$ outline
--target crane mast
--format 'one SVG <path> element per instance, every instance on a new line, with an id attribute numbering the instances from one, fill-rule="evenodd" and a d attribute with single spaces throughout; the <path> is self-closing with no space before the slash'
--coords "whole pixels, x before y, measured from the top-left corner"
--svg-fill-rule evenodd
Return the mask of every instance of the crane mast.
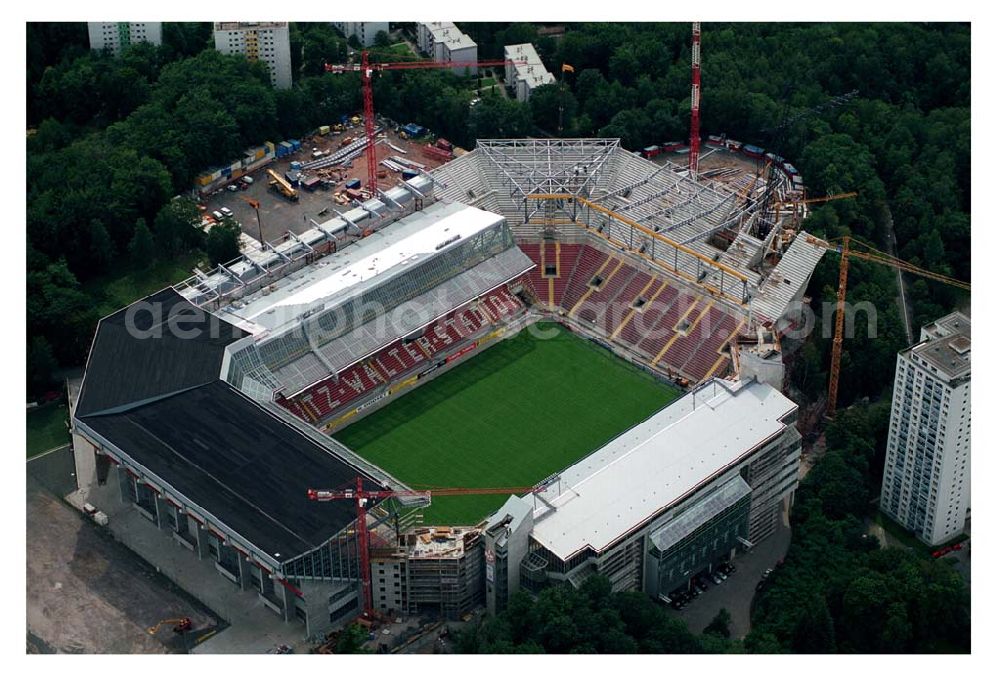
<path id="1" fill-rule="evenodd" d="M 692 71 L 691 102 L 691 116 L 689 150 L 689 171 L 692 178 L 697 179 L 700 148 L 700 102 L 701 80 L 700 33 L 700 22 L 692 22 L 692 31 L 691 63 Z"/>
<path id="2" fill-rule="evenodd" d="M 367 166 L 367 187 L 373 197 L 377 196 L 378 191 L 377 176 L 377 157 L 375 147 L 375 119 L 372 84 L 372 76 L 377 71 L 395 70 L 476 68 L 490 66 L 515 65 L 523 61 L 501 59 L 478 61 L 460 61 L 444 62 L 430 61 L 381 63 L 371 63 L 368 50 L 362 50 L 360 66 L 356 64 L 337 65 L 325 64 L 324 71 L 332 73 L 360 72 L 362 85 L 363 105 L 363 121 L 366 139 L 365 154 Z"/>
<path id="3" fill-rule="evenodd" d="M 541 490 L 536 487 L 451 488 L 438 488 L 423 490 L 394 490 L 388 489 L 368 490 L 364 488 L 364 479 L 358 475 L 352 488 L 335 490 L 307 489 L 307 499 L 319 502 L 327 502 L 335 500 L 351 500 L 355 502 L 357 519 L 356 533 L 359 545 L 359 557 L 363 612 L 365 617 L 369 619 L 374 615 L 373 601 L 371 591 L 371 576 L 369 542 L 369 531 L 367 521 L 367 505 L 370 500 L 379 499 L 407 497 L 425 497 L 429 499 L 432 495 L 445 496 L 495 494 L 517 494 L 536 493 Z"/>

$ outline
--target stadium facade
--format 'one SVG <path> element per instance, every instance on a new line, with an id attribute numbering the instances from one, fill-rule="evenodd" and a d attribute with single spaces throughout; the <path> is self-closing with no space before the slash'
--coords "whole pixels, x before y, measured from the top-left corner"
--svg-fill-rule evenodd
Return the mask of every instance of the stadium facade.
<path id="1" fill-rule="evenodd" d="M 136 515 L 242 590 L 314 636 L 355 616 L 360 611 L 355 513 L 349 502 L 309 503 L 304 489 L 318 484 L 336 486 L 360 475 L 368 485 L 406 491 L 407 486 L 328 435 L 475 356 L 494 342 L 541 318 L 553 319 L 656 375 L 694 388 L 686 396 L 537 487 L 530 498 L 512 496 L 500 511 L 477 525 L 418 526 L 419 501 L 386 501 L 369 510 L 375 601 L 381 611 L 461 615 L 485 600 L 490 610 L 501 609 L 514 591 L 608 574 L 615 587 L 663 595 L 696 573 L 763 539 L 773 530 L 779 506 L 793 495 L 799 454 L 794 405 L 768 384 L 717 378 L 731 372 L 729 348 L 740 334 L 761 324 L 778 333 L 796 310 L 822 249 L 754 209 L 762 188 L 751 175 L 730 182 L 707 174 L 694 181 L 680 166 L 656 166 L 606 139 L 481 141 L 474 151 L 430 173 L 403 182 L 358 207 L 126 307 L 99 323 L 79 397 L 71 404 L 79 500 L 111 514 L 109 529 Z"/>

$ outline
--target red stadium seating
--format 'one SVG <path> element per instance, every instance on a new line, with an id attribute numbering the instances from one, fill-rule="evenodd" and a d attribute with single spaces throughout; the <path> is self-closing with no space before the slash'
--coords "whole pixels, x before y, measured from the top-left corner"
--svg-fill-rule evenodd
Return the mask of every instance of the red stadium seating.
<path id="1" fill-rule="evenodd" d="M 722 346 L 737 325 L 737 319 L 717 305 L 708 306 L 708 299 L 694 295 L 680 282 L 616 252 L 611 254 L 588 244 L 556 244 L 550 241 L 544 244 L 544 263 L 558 262 L 556 278 L 545 277 L 542 267 L 542 244 L 528 242 L 518 246 L 539 265 L 526 276 L 542 303 L 547 304 L 549 296 L 548 283 L 552 279 L 555 305 L 598 333 L 641 354 L 651 361 L 660 356 L 658 366 L 697 380 L 705 379 L 713 368 L 717 374 L 726 369 L 725 360 L 717 366 Z M 593 289 L 589 284 L 600 269 L 604 282 L 599 289 Z M 633 310 L 633 304 L 641 293 L 647 301 L 642 310 Z M 675 328 L 683 317 L 691 326 L 679 335 Z M 576 306 L 586 296 L 585 302 Z"/>
<path id="2" fill-rule="evenodd" d="M 412 341 L 397 340 L 371 357 L 342 371 L 335 377 L 328 377 L 290 400 L 279 398 L 277 402 L 297 416 L 312 423 L 322 423 L 343 407 L 380 385 L 403 377 L 423 363 L 448 353 L 451 347 L 465 341 L 490 326 L 505 321 L 524 309 L 522 302 L 505 287 L 501 287 L 480 298 L 478 310 L 475 302 L 429 325 L 420 338 Z"/>

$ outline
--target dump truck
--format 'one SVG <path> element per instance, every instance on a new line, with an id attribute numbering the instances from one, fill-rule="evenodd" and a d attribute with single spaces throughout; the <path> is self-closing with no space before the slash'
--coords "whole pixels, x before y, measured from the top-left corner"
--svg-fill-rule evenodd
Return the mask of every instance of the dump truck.
<path id="1" fill-rule="evenodd" d="M 299 196 L 297 192 L 286 179 L 271 169 L 267 169 L 267 173 L 271 178 L 269 184 L 285 197 L 293 201 L 297 201 Z"/>

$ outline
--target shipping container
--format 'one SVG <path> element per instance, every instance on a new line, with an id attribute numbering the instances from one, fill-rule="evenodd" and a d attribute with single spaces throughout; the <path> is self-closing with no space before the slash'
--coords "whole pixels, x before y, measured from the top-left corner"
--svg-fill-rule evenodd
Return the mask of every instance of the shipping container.
<path id="1" fill-rule="evenodd" d="M 415 170 L 409 169 L 405 169 L 400 173 L 404 181 L 418 176 L 418 172 Z"/>
<path id="2" fill-rule="evenodd" d="M 794 166 L 787 162 L 783 163 L 783 168 L 788 175 L 791 176 L 798 174 L 797 170 Z"/>
<path id="3" fill-rule="evenodd" d="M 302 164 L 304 164 L 300 161 L 292 161 L 290 164 L 290 168 L 294 170 L 301 170 L 302 168 Z"/>
<path id="4" fill-rule="evenodd" d="M 224 177 L 228 177 L 230 176 L 232 171 L 230 167 L 227 167 L 222 170 L 222 176 Z"/>
<path id="5" fill-rule="evenodd" d="M 361 187 L 361 183 L 360 179 L 355 178 L 350 180 L 345 183 L 345 187 L 349 189 L 358 189 Z"/>
<path id="6" fill-rule="evenodd" d="M 761 158 L 764 153 L 764 149 L 756 146 L 747 144 L 742 147 L 742 153 L 748 157 L 757 158 Z"/>
<path id="7" fill-rule="evenodd" d="M 327 135 L 330 131 L 330 126 L 328 125 L 324 125 L 319 127 L 319 131 L 320 135 Z"/>
<path id="8" fill-rule="evenodd" d="M 274 154 L 275 150 L 275 144 L 269 141 L 265 143 L 266 147 L 271 154 Z"/>
<path id="9" fill-rule="evenodd" d="M 214 180 L 210 174 L 205 174 L 198 177 L 197 180 L 198 185 L 203 186 L 210 184 Z"/>
<path id="10" fill-rule="evenodd" d="M 293 148 L 293 150 L 297 150 L 301 148 L 301 143 L 299 140 L 293 139 L 290 142 Z"/>
<path id="11" fill-rule="evenodd" d="M 660 154 L 661 149 L 658 145 L 654 145 L 643 148 L 640 153 L 642 157 L 649 159 L 653 158 Z"/>

